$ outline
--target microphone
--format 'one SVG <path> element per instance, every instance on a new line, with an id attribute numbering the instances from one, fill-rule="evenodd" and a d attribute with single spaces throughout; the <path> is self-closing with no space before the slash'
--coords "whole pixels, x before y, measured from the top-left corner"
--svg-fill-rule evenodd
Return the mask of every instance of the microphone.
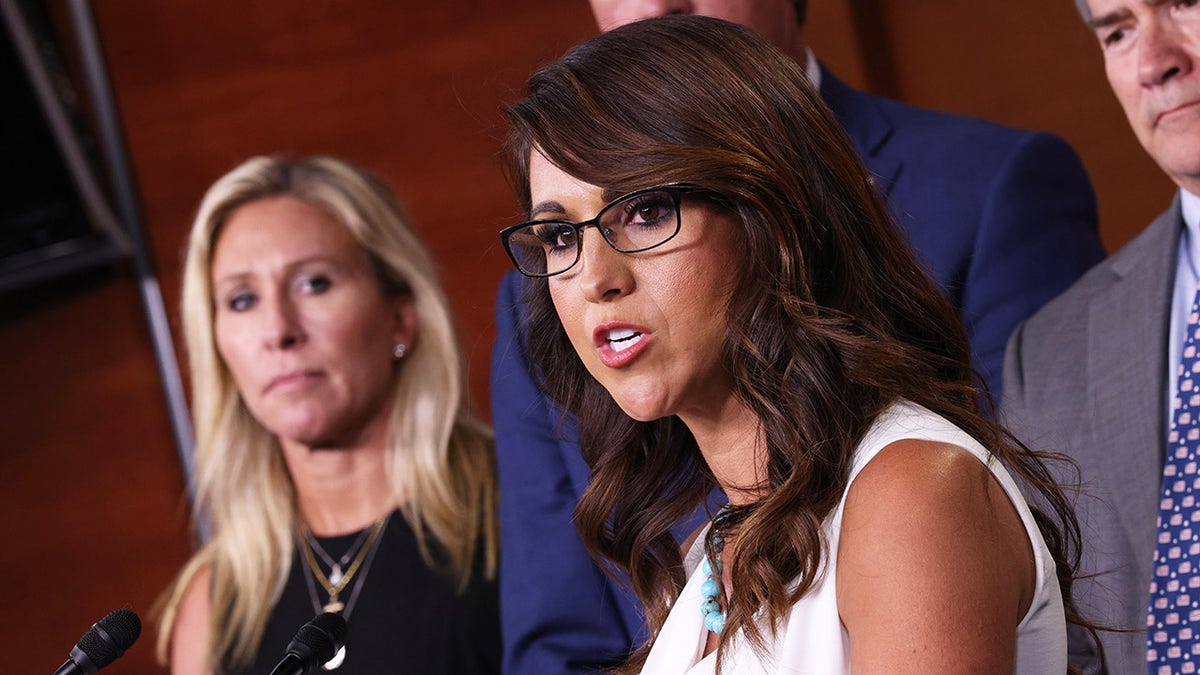
<path id="1" fill-rule="evenodd" d="M 111 612 L 94 624 L 71 651 L 69 659 L 53 675 L 69 675 L 92 674 L 109 665 L 123 654 L 139 637 L 141 630 L 141 621 L 135 613 L 127 609 L 119 609 Z"/>
<path id="2" fill-rule="evenodd" d="M 326 612 L 317 616 L 302 626 L 288 646 L 284 657 L 272 671 L 270 675 L 306 675 L 332 659 L 345 644 L 347 635 L 347 625 L 345 620 L 339 613 Z"/>

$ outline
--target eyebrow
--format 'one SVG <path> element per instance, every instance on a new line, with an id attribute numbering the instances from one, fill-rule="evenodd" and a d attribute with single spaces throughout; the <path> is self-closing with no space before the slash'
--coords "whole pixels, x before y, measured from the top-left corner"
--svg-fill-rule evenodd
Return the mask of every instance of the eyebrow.
<path id="1" fill-rule="evenodd" d="M 1129 18 L 1132 13 L 1127 7 L 1112 11 L 1102 16 L 1094 17 L 1087 22 L 1089 27 L 1093 30 L 1097 30 L 1114 25 Z"/>
<path id="2" fill-rule="evenodd" d="M 1087 22 L 1090 28 L 1096 30 L 1114 25 L 1131 17 L 1132 11 L 1127 7 L 1122 7 L 1104 15 L 1093 18 Z M 1172 0 L 1135 0 L 1151 8 L 1156 8 L 1166 4 Z"/>
<path id="3" fill-rule="evenodd" d="M 565 207 L 559 202 L 554 200 L 545 200 L 533 206 L 530 210 L 530 217 L 533 218 L 541 214 L 550 213 L 562 215 L 566 215 L 567 211 Z M 623 196 L 627 193 L 611 189 L 604 189 L 601 193 L 601 200 L 605 206 Z"/>
<path id="4" fill-rule="evenodd" d="M 535 217 L 547 213 L 551 213 L 565 215 L 566 211 L 564 207 L 559 202 L 552 200 L 546 200 L 534 205 L 530 210 L 530 218 Z"/>
<path id="5" fill-rule="evenodd" d="M 336 269 L 340 269 L 345 266 L 332 257 L 322 254 L 318 254 L 291 262 L 284 267 L 285 273 L 292 274 L 298 269 L 314 263 L 325 263 Z M 226 285 L 230 283 L 241 283 L 256 276 L 254 270 L 240 270 L 218 277 L 212 277 L 210 283 L 214 289 L 219 285 Z"/>

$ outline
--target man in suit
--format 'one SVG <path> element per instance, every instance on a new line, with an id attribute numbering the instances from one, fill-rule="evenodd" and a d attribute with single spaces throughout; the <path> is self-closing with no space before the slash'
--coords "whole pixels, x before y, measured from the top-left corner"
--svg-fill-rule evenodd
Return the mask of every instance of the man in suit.
<path id="1" fill-rule="evenodd" d="M 1020 326 L 1011 337 L 1004 375 L 1003 418 L 1030 447 L 1062 450 L 1078 462 L 1083 491 L 1076 507 L 1083 530 L 1083 575 L 1073 592 L 1075 604 L 1086 619 L 1130 632 L 1101 632 L 1109 672 L 1121 673 L 1150 672 L 1181 672 L 1159 660 L 1167 652 L 1146 641 L 1164 637 L 1175 642 L 1154 620 L 1151 632 L 1146 631 L 1151 602 L 1151 582 L 1158 570 L 1156 542 L 1172 534 L 1156 527 L 1161 503 L 1175 498 L 1162 492 L 1169 436 L 1175 432 L 1175 397 L 1192 384 L 1177 376 L 1200 268 L 1200 6 L 1185 0 L 1076 0 L 1082 14 L 1098 38 L 1110 84 L 1141 144 L 1180 189 L 1172 203 L 1143 233 Z M 1091 672 L 1099 672 L 1090 640 L 1072 640 L 1073 662 Z M 1200 660 L 1200 646 L 1186 629 L 1175 644 L 1194 661 Z M 1200 575 L 1181 573 L 1172 585 L 1200 588 Z M 1163 623 L 1182 626 L 1179 615 Z"/>
<path id="2" fill-rule="evenodd" d="M 754 28 L 806 65 L 811 78 L 868 165 L 899 223 L 930 270 L 955 303 L 969 330 L 978 368 L 997 390 L 1004 345 L 1012 328 L 1102 258 L 1091 186 L 1077 157 L 1064 141 L 1050 135 L 1010 129 L 978 120 L 923 110 L 853 91 L 816 62 L 803 42 L 804 0 L 683 0 L 660 2 L 641 0 L 592 0 L 593 13 L 602 29 L 665 12 L 694 12 L 736 21 Z M 568 424 L 560 427 L 557 408 L 540 394 L 526 357 L 521 326 L 520 290 L 524 278 L 513 271 L 500 286 L 491 388 L 500 475 L 502 540 L 501 595 L 506 674 L 586 672 L 614 662 L 647 637 L 639 609 L 629 593 L 609 583 L 584 550 L 570 519 L 589 474 Z"/>

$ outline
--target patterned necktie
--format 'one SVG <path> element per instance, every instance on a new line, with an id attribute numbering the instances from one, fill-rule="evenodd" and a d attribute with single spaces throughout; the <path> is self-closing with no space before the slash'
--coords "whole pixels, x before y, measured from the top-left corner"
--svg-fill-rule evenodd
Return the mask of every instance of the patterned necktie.
<path id="1" fill-rule="evenodd" d="M 1148 671 L 1150 675 L 1168 675 L 1200 672 L 1200 562 L 1200 510 L 1195 502 L 1200 495 L 1200 475 L 1197 471 L 1197 455 L 1200 447 L 1200 298 L 1199 292 L 1190 309 L 1178 372 L 1178 390 L 1173 402 L 1173 412 L 1166 450 L 1153 572 L 1150 588 L 1150 608 L 1147 620 L 1147 649 Z"/>

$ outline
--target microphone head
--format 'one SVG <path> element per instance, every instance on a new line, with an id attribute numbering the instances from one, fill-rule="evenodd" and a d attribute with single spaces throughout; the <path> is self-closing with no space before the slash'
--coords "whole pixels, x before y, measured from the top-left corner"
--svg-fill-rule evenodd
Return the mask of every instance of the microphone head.
<path id="1" fill-rule="evenodd" d="M 345 643 L 347 635 L 347 623 L 339 613 L 326 612 L 317 616 L 302 626 L 288 646 L 287 652 L 296 656 L 301 660 L 305 672 L 310 672 L 332 659 Z"/>
<path id="2" fill-rule="evenodd" d="M 98 670 L 107 666 L 122 655 L 140 637 L 141 621 L 135 613 L 127 609 L 119 609 L 111 612 L 94 624 L 90 630 L 80 639 L 75 649 L 85 655 L 93 668 Z"/>

